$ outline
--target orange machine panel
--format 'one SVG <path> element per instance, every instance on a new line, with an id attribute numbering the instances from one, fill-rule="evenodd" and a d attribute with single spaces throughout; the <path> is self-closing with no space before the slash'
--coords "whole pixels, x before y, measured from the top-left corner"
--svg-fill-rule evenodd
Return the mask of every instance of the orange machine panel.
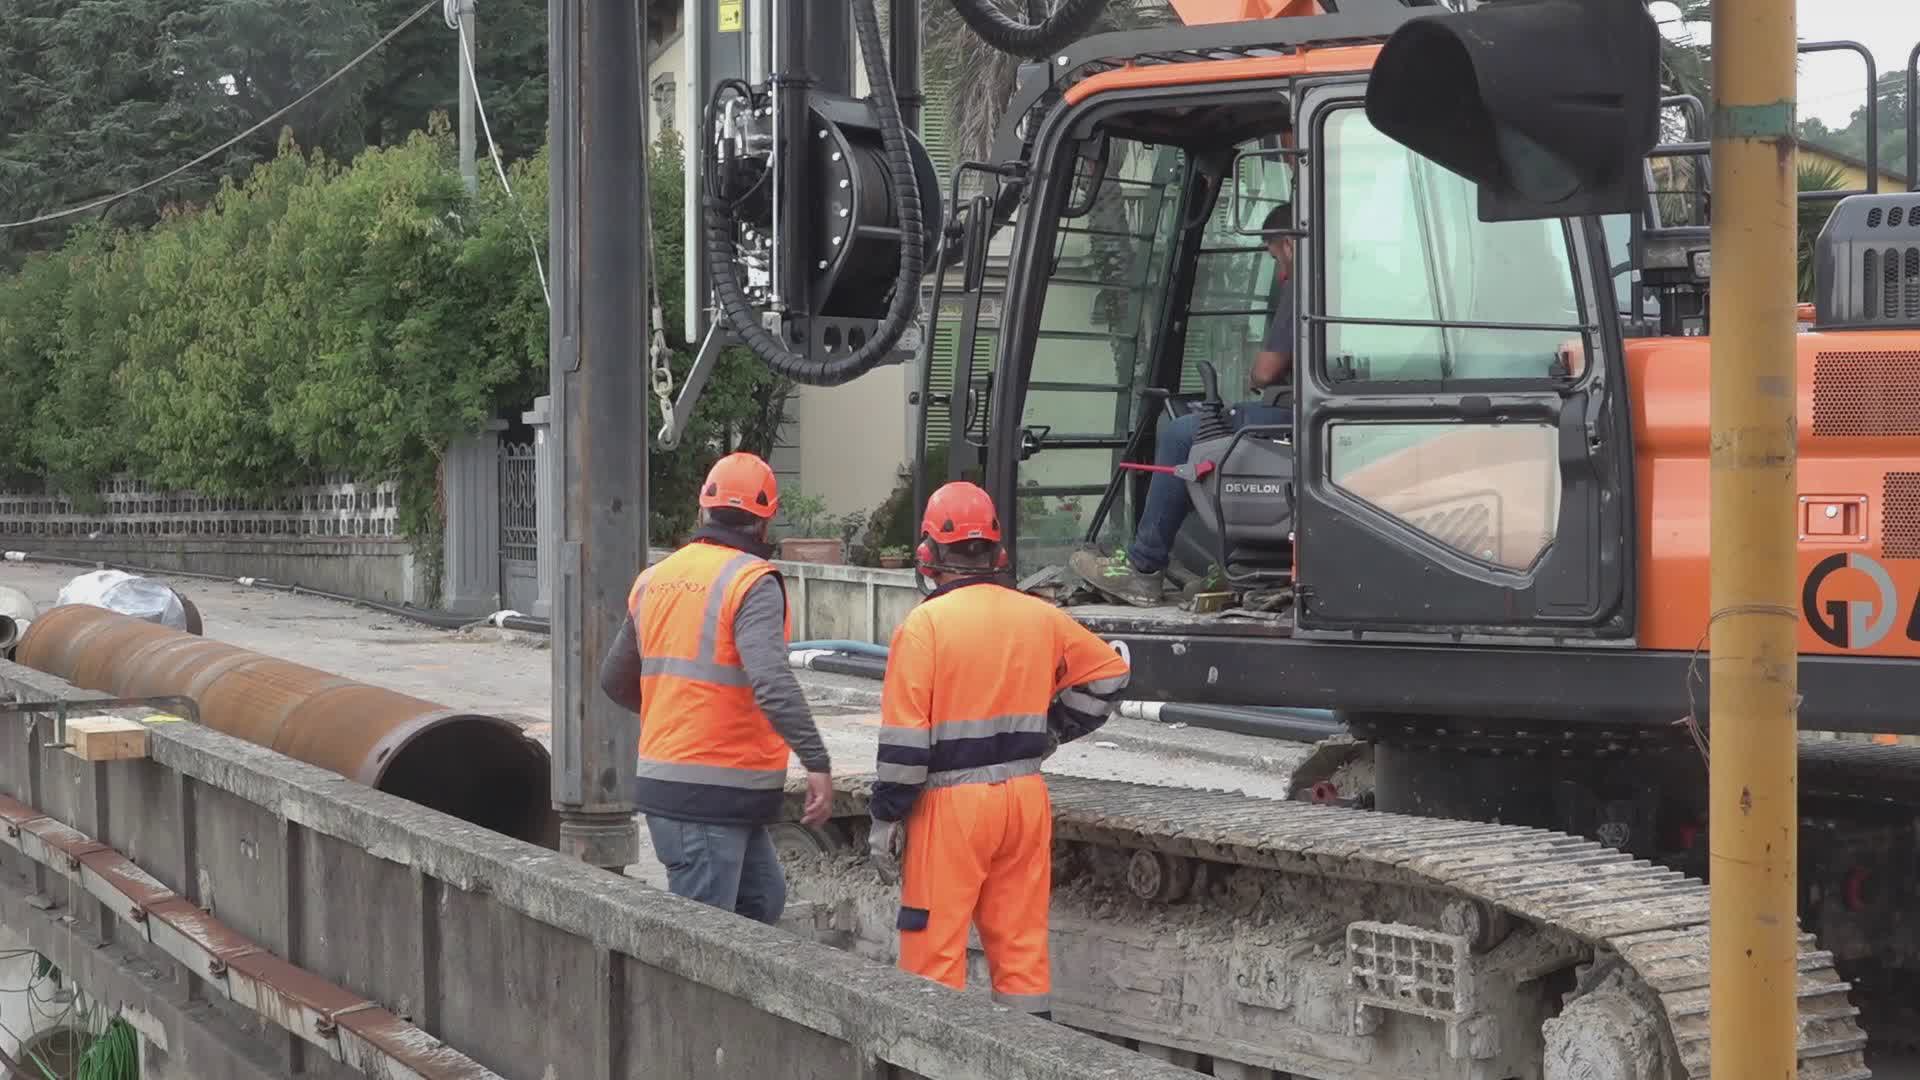
<path id="1" fill-rule="evenodd" d="M 1799 539 L 1796 605 L 1803 653 L 1920 657 L 1920 332 L 1801 333 L 1797 393 L 1799 503 L 1782 528 L 1796 528 Z M 1641 642 L 1646 648 L 1689 651 L 1702 646 L 1709 619 L 1709 346 L 1707 338 L 1630 340 L 1627 351 L 1635 424 L 1639 521 Z"/>
<path id="2" fill-rule="evenodd" d="M 1069 87 L 1063 98 L 1069 104 L 1076 104 L 1098 93 L 1113 90 L 1181 86 L 1311 75 L 1326 75 L 1369 71 L 1380 51 L 1378 44 L 1301 50 L 1287 55 L 1230 60 L 1213 60 L 1136 66 L 1130 65 L 1094 75 Z"/>
<path id="3" fill-rule="evenodd" d="M 1191 26 L 1323 14 L 1323 10 L 1317 0 L 1170 0 L 1172 8 L 1183 24 Z"/>

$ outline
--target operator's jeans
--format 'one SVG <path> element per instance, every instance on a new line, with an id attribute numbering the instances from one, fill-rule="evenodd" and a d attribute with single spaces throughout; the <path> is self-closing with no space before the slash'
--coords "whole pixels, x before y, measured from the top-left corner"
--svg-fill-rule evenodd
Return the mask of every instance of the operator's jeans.
<path id="1" fill-rule="evenodd" d="M 783 872 L 765 826 L 712 824 L 648 815 L 646 819 L 655 854 L 668 873 L 669 890 L 677 895 L 730 911 L 767 924 L 777 924 L 785 908 L 786 888 Z"/>
<path id="2" fill-rule="evenodd" d="M 1191 507 L 1185 480 L 1169 474 L 1155 473 L 1151 479 L 1147 498 L 1128 556 L 1135 569 L 1147 573 L 1163 571 L 1170 561 L 1171 547 Z M 1162 465 L 1185 464 L 1195 441 L 1198 414 L 1193 412 L 1159 423 L 1154 463 Z M 1265 405 L 1258 402 L 1244 402 L 1229 408 L 1229 419 L 1235 432 L 1248 425 L 1292 424 L 1292 408 Z"/>

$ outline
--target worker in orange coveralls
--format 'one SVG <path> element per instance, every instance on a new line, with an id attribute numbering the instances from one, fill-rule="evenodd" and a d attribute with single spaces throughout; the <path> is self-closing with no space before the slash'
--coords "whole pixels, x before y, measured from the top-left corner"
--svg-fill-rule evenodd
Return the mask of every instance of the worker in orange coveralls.
<path id="1" fill-rule="evenodd" d="M 901 968 L 964 990 L 969 924 L 976 924 L 990 965 L 994 1000 L 1024 1012 L 1051 1018 L 1048 925 L 1052 860 L 1052 815 L 1041 763 L 1059 745 L 1104 725 L 1129 679 L 1128 663 L 1113 648 L 1046 601 L 1004 586 L 994 579 L 1009 564 L 995 507 L 988 493 L 970 483 L 951 483 L 936 491 L 927 504 L 916 568 L 938 587 L 900 625 L 892 641 L 884 684 L 876 779 L 871 800 L 870 854 L 884 881 L 901 881 L 899 961 Z"/>

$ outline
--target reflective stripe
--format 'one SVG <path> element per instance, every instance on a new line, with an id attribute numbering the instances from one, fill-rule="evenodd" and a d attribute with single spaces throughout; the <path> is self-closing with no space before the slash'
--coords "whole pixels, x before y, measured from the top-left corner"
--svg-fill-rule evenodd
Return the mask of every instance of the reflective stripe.
<path id="1" fill-rule="evenodd" d="M 1110 703 L 1103 699 L 1075 688 L 1068 688 L 1057 694 L 1057 700 L 1065 707 L 1093 718 L 1103 717 L 1109 715 L 1113 707 Z"/>
<path id="2" fill-rule="evenodd" d="M 876 777 L 879 782 L 902 784 L 921 784 L 928 780 L 928 769 L 923 765 L 905 765 L 888 762 L 878 762 L 876 766 Z"/>
<path id="3" fill-rule="evenodd" d="M 749 685 L 749 680 L 744 668 L 722 665 L 706 661 L 669 658 L 643 658 L 641 662 L 641 676 L 671 676 L 728 687 L 744 687 Z"/>
<path id="4" fill-rule="evenodd" d="M 1050 1011 L 1050 994 L 1012 994 L 994 990 L 991 997 L 995 1002 L 1024 1013 L 1037 1013 Z"/>
<path id="5" fill-rule="evenodd" d="M 749 553 L 740 553 L 725 563 L 711 585 L 708 603 L 703 617 L 698 644 L 697 659 L 711 664 L 715 660 L 720 617 L 730 585 L 737 576 L 750 565 L 761 560 Z"/>
<path id="6" fill-rule="evenodd" d="M 978 720 L 939 722 L 932 729 L 939 741 L 990 737 L 1002 734 L 1031 733 L 1045 732 L 1047 726 L 1045 714 L 1010 714 Z"/>
<path id="7" fill-rule="evenodd" d="M 637 763 L 636 778 L 755 790 L 783 789 L 787 775 L 786 770 L 754 770 L 692 763 L 666 762 L 643 758 Z"/>
<path id="8" fill-rule="evenodd" d="M 1125 688 L 1129 684 L 1130 673 L 1090 681 L 1084 685 L 1087 690 L 1095 694 L 1103 696 L 1110 696 Z"/>
<path id="9" fill-rule="evenodd" d="M 924 749 L 930 747 L 932 734 L 931 729 L 926 727 L 882 726 L 878 735 L 878 744 L 915 749 Z"/>
<path id="10" fill-rule="evenodd" d="M 999 783 L 1022 776 L 1037 774 L 1041 771 L 1042 761 L 1038 757 L 980 767 L 932 773 L 928 776 L 927 783 L 928 788 L 937 788 L 973 784 Z"/>

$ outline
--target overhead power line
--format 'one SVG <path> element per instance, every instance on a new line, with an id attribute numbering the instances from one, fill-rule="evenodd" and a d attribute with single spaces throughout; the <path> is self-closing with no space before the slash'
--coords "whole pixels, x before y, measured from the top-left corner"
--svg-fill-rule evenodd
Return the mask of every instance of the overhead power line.
<path id="1" fill-rule="evenodd" d="M 517 218 L 525 231 L 533 257 L 535 267 L 547 306 L 551 308 L 551 297 L 537 240 L 531 226 L 527 223 L 522 206 L 510 183 L 488 120 L 473 57 L 464 34 L 459 34 L 461 59 L 474 91 L 474 104 L 488 146 L 489 154 L 499 179 Z"/>
<path id="2" fill-rule="evenodd" d="M 211 159 L 270 125 L 307 101 L 370 57 L 410 25 L 441 4 L 442 0 L 427 0 L 418 9 L 346 64 L 293 101 L 226 141 L 179 167 L 135 187 L 74 206 L 18 221 L 0 223 L 0 231 L 10 231 L 65 219 L 114 203 L 160 185 Z"/>

